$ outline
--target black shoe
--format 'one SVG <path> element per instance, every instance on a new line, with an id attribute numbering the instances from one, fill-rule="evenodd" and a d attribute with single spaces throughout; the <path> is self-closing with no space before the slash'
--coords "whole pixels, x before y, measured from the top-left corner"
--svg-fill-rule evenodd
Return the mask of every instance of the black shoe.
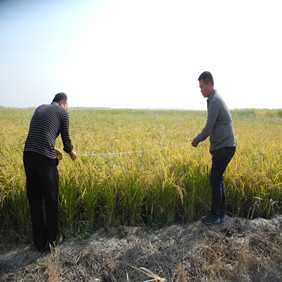
<path id="1" fill-rule="evenodd" d="M 46 249 L 46 243 L 44 244 L 45 243 L 41 244 L 36 243 L 34 244 L 36 248 L 39 252 L 44 252 Z"/>
<path id="2" fill-rule="evenodd" d="M 225 221 L 225 213 L 224 213 L 220 215 L 220 223 L 226 222 Z M 212 211 L 213 210 L 209 209 L 207 215 L 213 215 Z"/>
<path id="3" fill-rule="evenodd" d="M 212 214 L 213 213 L 208 213 L 208 215 L 204 217 L 201 218 L 202 223 L 207 224 L 217 224 L 221 222 L 221 218 Z"/>
<path id="4" fill-rule="evenodd" d="M 37 249 L 40 253 L 44 254 L 43 253 L 51 251 L 50 250 L 46 245 L 43 247 L 37 247 Z"/>

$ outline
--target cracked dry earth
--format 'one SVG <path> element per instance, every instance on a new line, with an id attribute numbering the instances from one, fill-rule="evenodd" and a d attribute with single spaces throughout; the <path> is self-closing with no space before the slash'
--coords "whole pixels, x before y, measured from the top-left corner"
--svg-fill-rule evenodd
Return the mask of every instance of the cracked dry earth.
<path id="1" fill-rule="evenodd" d="M 157 230 L 149 230 L 142 227 L 131 227 L 123 226 L 116 228 L 98 230 L 86 241 L 82 243 L 67 239 L 55 250 L 50 253 L 38 253 L 33 246 L 15 246 L 8 251 L 0 251 L 0 281 L 123 281 L 257 281 L 281 281 L 282 265 L 281 253 L 282 241 L 281 235 L 282 219 L 281 215 L 269 220 L 260 218 L 252 220 L 232 217 L 227 217 L 225 222 L 217 225 L 205 226 L 200 221 L 178 225 L 173 225 Z"/>

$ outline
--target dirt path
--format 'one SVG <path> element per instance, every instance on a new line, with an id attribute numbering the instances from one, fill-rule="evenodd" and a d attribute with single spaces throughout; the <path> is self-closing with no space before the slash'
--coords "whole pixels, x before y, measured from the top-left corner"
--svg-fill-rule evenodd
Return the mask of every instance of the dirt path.
<path id="1" fill-rule="evenodd" d="M 66 240 L 54 252 L 41 254 L 35 250 L 33 246 L 17 247 L 0 254 L 0 281 L 127 281 L 204 281 L 208 280 L 225 281 L 280 281 L 282 268 L 281 245 L 282 215 L 270 220 L 259 219 L 251 220 L 227 217 L 225 223 L 209 226 L 204 225 L 198 221 L 188 224 L 174 225 L 155 231 L 145 229 L 141 227 L 130 227 L 122 226 L 118 228 L 109 230 L 101 229 L 95 232 L 91 238 L 83 243 Z"/>

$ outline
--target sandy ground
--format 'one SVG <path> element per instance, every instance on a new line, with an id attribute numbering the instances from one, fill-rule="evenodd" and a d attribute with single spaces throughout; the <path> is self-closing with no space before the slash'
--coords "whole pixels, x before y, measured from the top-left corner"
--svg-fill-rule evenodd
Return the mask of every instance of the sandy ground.
<path id="1" fill-rule="evenodd" d="M 106 230 L 102 229 L 98 230 L 86 241 L 82 243 L 67 239 L 55 250 L 51 252 L 40 253 L 32 246 L 15 246 L 7 251 L 7 246 L 2 246 L 2 252 L 0 249 L 0 281 L 133 281 L 273 281 L 282 281 L 281 275 L 282 271 L 282 239 L 281 235 L 282 225 L 282 215 L 269 220 L 262 219 L 248 220 L 240 218 L 227 217 L 225 222 L 217 225 L 203 225 L 200 221 L 179 225 L 173 225 L 157 230 L 150 230 L 140 227 L 131 227 L 123 226 Z"/>

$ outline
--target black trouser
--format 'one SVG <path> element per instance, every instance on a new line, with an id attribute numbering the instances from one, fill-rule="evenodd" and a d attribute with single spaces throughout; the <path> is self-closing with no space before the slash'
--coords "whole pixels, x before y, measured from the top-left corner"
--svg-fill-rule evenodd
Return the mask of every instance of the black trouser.
<path id="1" fill-rule="evenodd" d="M 223 174 L 234 155 L 237 147 L 225 147 L 212 152 L 212 165 L 210 177 L 210 182 L 212 189 L 212 206 L 211 210 L 214 215 L 223 217 L 225 214 L 226 205 L 225 192 L 225 188 Z"/>
<path id="2" fill-rule="evenodd" d="M 60 231 L 59 230 L 60 207 L 59 204 L 59 176 L 57 168 L 58 161 L 44 156 L 40 154 L 32 152 L 24 152 L 23 158 L 27 182 L 26 180 L 27 195 L 30 206 L 33 234 L 33 239 L 36 246 L 41 251 L 46 245 L 47 241 L 52 244 L 58 240 Z M 44 214 L 44 202 L 45 204 L 45 217 Z"/>

